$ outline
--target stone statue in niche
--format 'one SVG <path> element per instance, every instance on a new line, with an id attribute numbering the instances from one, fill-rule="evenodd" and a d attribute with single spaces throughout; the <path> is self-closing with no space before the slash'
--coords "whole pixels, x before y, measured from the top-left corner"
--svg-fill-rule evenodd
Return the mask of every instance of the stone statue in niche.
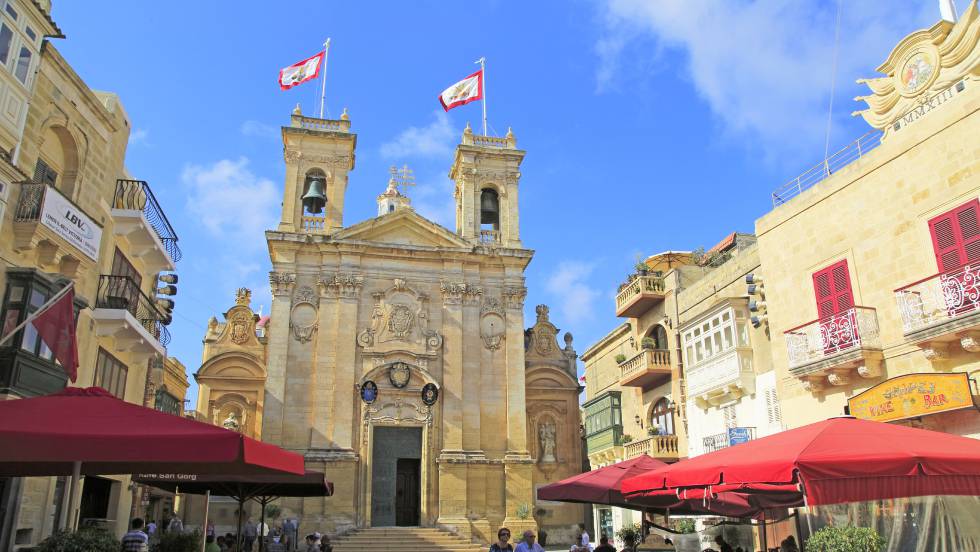
<path id="1" fill-rule="evenodd" d="M 554 424 L 550 422 L 544 422 L 539 427 L 539 435 L 541 448 L 540 463 L 555 463 L 557 460 L 555 453 L 556 445 L 556 432 Z"/>
<path id="2" fill-rule="evenodd" d="M 222 423 L 222 427 L 236 432 L 240 432 L 240 423 L 236 414 L 233 410 L 228 415 L 226 419 Z"/>

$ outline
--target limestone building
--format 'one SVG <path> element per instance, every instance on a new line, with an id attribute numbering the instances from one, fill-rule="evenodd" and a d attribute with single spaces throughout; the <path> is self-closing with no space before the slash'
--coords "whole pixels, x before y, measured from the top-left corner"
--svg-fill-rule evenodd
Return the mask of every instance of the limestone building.
<path id="1" fill-rule="evenodd" d="M 7 0 L 0 13 L 0 68 L 0 240 L 0 336 L 7 338 L 0 346 L 0 400 L 14 400 L 57 392 L 70 382 L 32 326 L 17 329 L 21 322 L 68 283 L 74 284 L 79 365 L 76 386 L 100 386 L 129 402 L 175 411 L 187 387 L 182 365 L 166 358 L 172 302 L 156 292 L 173 293 L 176 287 L 160 281 L 160 276 L 175 283 L 174 269 L 180 256 L 176 235 L 146 181 L 135 180 L 124 165 L 131 122 L 116 94 L 91 90 L 49 39 L 62 37 L 50 14 L 50 1 Z M 29 478 L 0 478 L 0 550 L 33 546 L 69 522 L 65 477 L 33 477 Z M 89 477 L 84 478 L 79 517 L 123 535 L 134 504 L 128 476 Z"/>
<path id="2" fill-rule="evenodd" d="M 286 176 L 280 225 L 266 233 L 271 262 L 272 307 L 269 317 L 259 318 L 249 307 L 249 290 L 239 290 L 234 307 L 208 324 L 203 362 L 196 376 L 200 386 L 198 412 L 210 421 L 304 454 L 309 468 L 324 471 L 337 488 L 331 499 L 283 500 L 284 517 L 297 516 L 303 525 L 338 534 L 352 528 L 404 525 L 448 528 L 479 541 L 489 541 L 503 524 L 515 532 L 537 525 L 559 537 L 581 519 L 580 505 L 535 504 L 534 488 L 581 471 L 576 355 L 567 332 L 560 343 L 546 306 L 537 306 L 534 326 L 524 324 L 525 270 L 533 254 L 520 240 L 518 200 L 522 152 L 510 131 L 504 139 L 475 135 L 467 126 L 453 158 L 449 176 L 455 181 L 456 225 L 451 231 L 416 214 L 400 187 L 408 173 L 395 172 L 378 201 L 378 217 L 351 225 L 345 224 L 344 211 L 357 140 L 346 112 L 339 121 L 304 117 L 297 108 L 282 133 Z"/>
<path id="3" fill-rule="evenodd" d="M 756 222 L 764 299 L 785 424 L 792 428 L 846 412 L 862 418 L 915 425 L 980 438 L 980 415 L 974 406 L 977 395 L 975 380 L 980 371 L 977 275 L 980 199 L 980 17 L 975 0 L 957 22 L 943 21 L 903 38 L 877 69 L 880 76 L 863 80 L 871 92 L 860 99 L 867 107 L 858 112 L 875 129 L 828 161 L 832 174 L 819 168 L 773 192 L 774 209 Z"/>

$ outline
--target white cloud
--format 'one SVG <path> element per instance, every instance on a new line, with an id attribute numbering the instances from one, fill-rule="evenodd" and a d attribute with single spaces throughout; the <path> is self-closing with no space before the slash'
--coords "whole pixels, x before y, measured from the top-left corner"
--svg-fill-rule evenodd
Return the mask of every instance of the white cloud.
<path id="1" fill-rule="evenodd" d="M 413 206 L 418 213 L 424 217 L 450 229 L 455 229 L 455 211 L 454 184 L 452 180 L 443 175 L 419 183 L 405 192 L 411 198 Z"/>
<path id="2" fill-rule="evenodd" d="M 549 277 L 545 285 L 547 291 L 558 299 L 558 309 L 562 320 L 566 320 L 570 325 L 591 320 L 595 317 L 594 301 L 600 294 L 598 290 L 588 285 L 586 281 L 594 269 L 594 264 L 575 261 L 562 261 Z"/>
<path id="3" fill-rule="evenodd" d="M 280 128 L 254 120 L 245 120 L 240 127 L 240 131 L 244 136 L 274 139 L 280 137 Z"/>
<path id="4" fill-rule="evenodd" d="M 823 145 L 832 70 L 836 4 L 832 2 L 807 4 L 782 0 L 733 0 L 725 2 L 710 0 L 600 0 L 604 32 L 595 49 L 600 61 L 597 71 L 598 91 L 635 88 L 638 79 L 650 79 L 654 93 L 664 91 L 655 87 L 655 74 L 666 68 L 683 67 L 694 89 L 730 134 L 759 140 L 761 148 Z M 844 2 L 841 23 L 835 113 L 843 117 L 862 104 L 850 101 L 858 90 L 853 79 L 870 76 L 900 38 L 939 19 L 934 1 L 905 5 L 903 9 L 884 8 L 878 0 Z M 845 137 L 841 137 L 830 145 L 841 145 Z"/>
<path id="5" fill-rule="evenodd" d="M 129 137 L 128 142 L 129 146 L 140 145 L 147 145 L 148 131 L 144 129 L 137 128 L 132 131 Z"/>
<path id="6" fill-rule="evenodd" d="M 208 166 L 188 165 L 183 171 L 182 180 L 188 188 L 187 208 L 211 234 L 236 244 L 264 244 L 264 230 L 273 228 L 277 220 L 276 212 L 281 202 L 280 193 L 271 180 L 254 175 L 248 168 L 249 159 L 242 157 L 236 160 L 222 159 Z"/>
<path id="7" fill-rule="evenodd" d="M 381 145 L 380 150 L 382 157 L 389 158 L 403 158 L 412 156 L 421 157 L 438 157 L 451 155 L 455 141 L 460 136 L 460 132 L 453 128 L 449 118 L 445 112 L 435 110 L 434 114 L 435 120 L 427 126 L 421 127 L 410 127 L 402 131 L 394 140 Z"/>

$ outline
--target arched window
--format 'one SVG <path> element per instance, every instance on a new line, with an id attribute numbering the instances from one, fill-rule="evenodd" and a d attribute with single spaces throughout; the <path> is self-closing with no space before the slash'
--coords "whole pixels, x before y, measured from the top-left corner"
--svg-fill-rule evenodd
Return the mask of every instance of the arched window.
<path id="1" fill-rule="evenodd" d="M 658 400 L 655 404 L 651 412 L 650 424 L 650 428 L 656 428 L 658 435 L 674 435 L 674 423 L 673 410 L 668 399 L 665 397 Z"/>
<path id="2" fill-rule="evenodd" d="M 666 330 L 663 326 L 658 324 L 654 328 L 650 335 L 655 340 L 656 344 L 655 349 L 664 350 L 670 349 Z"/>
<path id="3" fill-rule="evenodd" d="M 35 164 L 33 181 L 56 187 L 64 195 L 70 198 L 74 198 L 74 187 L 78 169 L 78 154 L 75 141 L 67 129 L 61 126 L 54 126 L 44 129 L 38 157 Z"/>

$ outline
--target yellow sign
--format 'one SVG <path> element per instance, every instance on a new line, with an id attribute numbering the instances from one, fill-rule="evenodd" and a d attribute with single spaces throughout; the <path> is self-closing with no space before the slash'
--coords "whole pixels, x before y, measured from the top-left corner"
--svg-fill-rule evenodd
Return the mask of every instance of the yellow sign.
<path id="1" fill-rule="evenodd" d="M 927 415 L 954 410 L 974 407 L 969 378 L 966 373 L 932 374 L 919 373 L 897 376 L 879 384 L 859 394 L 848 400 L 850 414 L 858 418 L 886 422 Z"/>

